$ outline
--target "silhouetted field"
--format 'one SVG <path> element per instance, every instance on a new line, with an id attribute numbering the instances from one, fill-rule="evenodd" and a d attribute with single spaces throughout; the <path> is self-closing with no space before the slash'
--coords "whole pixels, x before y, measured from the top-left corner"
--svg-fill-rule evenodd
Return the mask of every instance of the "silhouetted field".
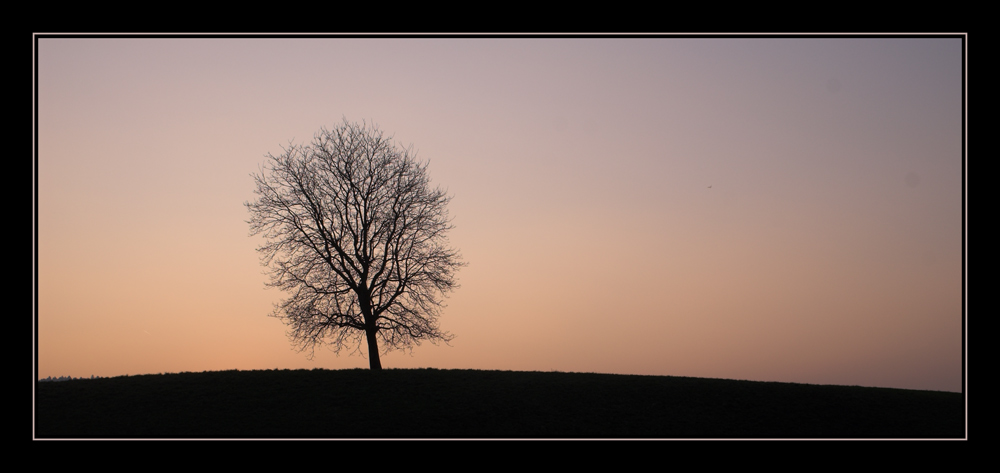
<path id="1" fill-rule="evenodd" d="M 373 371 L 359 370 L 290 370 L 234 371 L 152 375 L 36 383 L 35 430 L 36 438 L 964 438 L 964 396 L 958 393 L 893 389 L 676 377 L 572 373 L 418 369 Z"/>

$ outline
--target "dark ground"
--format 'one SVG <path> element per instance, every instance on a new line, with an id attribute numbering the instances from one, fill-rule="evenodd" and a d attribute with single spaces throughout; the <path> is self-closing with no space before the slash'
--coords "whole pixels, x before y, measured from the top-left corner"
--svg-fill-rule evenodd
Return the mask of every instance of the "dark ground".
<path id="1" fill-rule="evenodd" d="M 35 438 L 963 438 L 965 434 L 964 395 L 946 392 L 675 377 L 570 373 L 419 369 L 415 370 L 298 370 L 232 371 L 138 376 L 37 383 L 35 401 Z"/>

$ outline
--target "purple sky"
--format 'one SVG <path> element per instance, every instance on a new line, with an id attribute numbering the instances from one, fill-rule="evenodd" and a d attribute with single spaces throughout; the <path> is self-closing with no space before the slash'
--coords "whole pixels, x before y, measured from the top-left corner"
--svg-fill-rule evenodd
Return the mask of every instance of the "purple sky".
<path id="1" fill-rule="evenodd" d="M 312 361 L 292 349 L 280 320 L 266 316 L 284 294 L 269 288 L 255 249 L 263 240 L 248 236 L 246 201 L 254 199 L 252 173 L 285 143 L 309 141 L 319 128 L 349 121 L 371 120 L 430 163 L 430 177 L 451 193 L 452 241 L 467 262 L 440 324 L 456 336 L 450 347 L 429 345 L 382 356 L 382 366 L 630 373 L 960 391 L 962 371 L 962 40 L 957 38 L 594 38 L 328 39 L 41 38 L 38 42 L 38 375 L 81 376 L 234 369 L 367 367 L 367 359 L 320 349 Z"/>

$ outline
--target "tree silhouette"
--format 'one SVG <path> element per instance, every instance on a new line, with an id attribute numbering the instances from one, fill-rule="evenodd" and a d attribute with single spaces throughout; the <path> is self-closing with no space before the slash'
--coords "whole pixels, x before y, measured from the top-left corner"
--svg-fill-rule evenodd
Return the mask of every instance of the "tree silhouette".
<path id="1" fill-rule="evenodd" d="M 289 145 L 280 156 L 266 155 L 268 159 L 260 174 L 255 174 L 257 201 L 245 203 L 250 213 L 250 235 L 262 234 L 267 242 L 258 248 L 262 264 L 269 267 L 270 285 L 281 289 L 291 295 L 276 305 L 273 315 L 289 326 L 288 335 L 300 351 L 309 350 L 311 358 L 317 345 L 328 343 L 336 353 L 348 346 L 361 353 L 361 340 L 366 339 L 371 370 L 381 369 L 379 340 L 386 353 L 393 349 L 411 349 L 425 339 L 434 343 L 451 340 L 452 335 L 439 329 L 438 320 L 446 293 L 458 287 L 455 274 L 463 264 L 457 251 L 448 246 L 446 234 L 451 228 L 446 207 L 450 199 L 441 188 L 431 189 L 426 164 L 417 161 L 410 149 L 401 149 L 375 125 L 345 121 L 332 130 L 320 129 L 310 145 Z"/>

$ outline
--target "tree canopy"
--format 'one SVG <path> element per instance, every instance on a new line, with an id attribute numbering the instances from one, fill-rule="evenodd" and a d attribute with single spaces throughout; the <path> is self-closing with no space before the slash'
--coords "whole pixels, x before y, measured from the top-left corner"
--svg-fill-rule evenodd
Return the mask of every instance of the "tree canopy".
<path id="1" fill-rule="evenodd" d="M 290 294 L 276 306 L 272 316 L 280 318 L 289 327 L 288 336 L 300 350 L 308 350 L 311 357 L 317 345 L 327 344 L 338 353 L 346 347 L 360 352 L 362 339 L 367 341 L 371 369 L 381 369 L 379 341 L 385 352 L 395 349 L 411 349 L 426 339 L 434 343 L 451 340 L 452 336 L 439 328 L 438 320 L 446 295 L 457 287 L 456 272 L 464 264 L 458 252 L 448 245 L 447 232 L 452 228 L 446 207 L 451 198 L 441 188 L 431 188 L 426 162 L 417 161 L 410 149 L 400 148 L 375 125 L 345 121 L 334 129 L 321 129 L 310 144 L 289 144 L 278 157 L 269 153 L 260 174 L 254 174 L 257 200 L 245 204 L 249 210 L 251 235 L 262 235 L 267 241 L 257 249 L 271 279 L 267 284 Z"/>

